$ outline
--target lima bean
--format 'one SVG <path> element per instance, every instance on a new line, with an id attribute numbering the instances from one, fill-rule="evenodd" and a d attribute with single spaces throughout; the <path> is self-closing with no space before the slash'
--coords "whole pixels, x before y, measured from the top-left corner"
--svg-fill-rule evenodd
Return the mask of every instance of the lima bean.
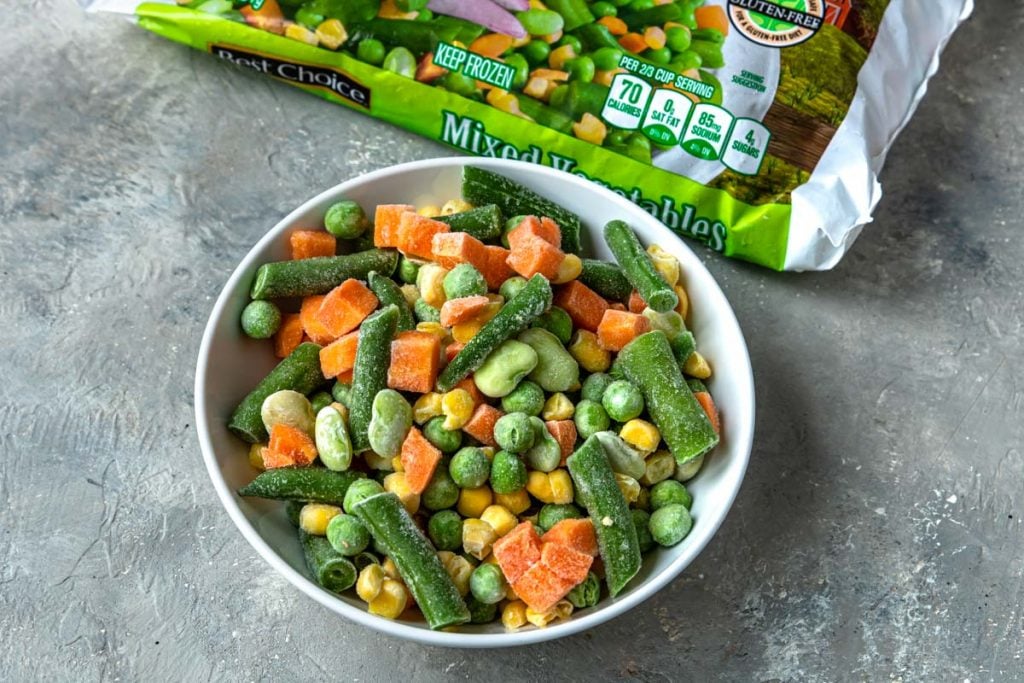
<path id="1" fill-rule="evenodd" d="M 644 459 L 640 453 L 633 449 L 616 433 L 609 431 L 603 431 L 595 434 L 607 457 L 613 471 L 638 479 L 644 476 L 646 469 L 646 465 Z"/>
<path id="2" fill-rule="evenodd" d="M 412 407 L 400 393 L 392 389 L 383 389 L 376 394 L 372 403 L 371 418 L 368 428 L 368 436 L 370 447 L 379 455 L 392 458 L 399 454 L 401 446 L 413 423 Z"/>
<path id="3" fill-rule="evenodd" d="M 549 392 L 565 392 L 579 387 L 579 364 L 568 352 L 556 336 L 547 330 L 539 328 L 531 328 L 518 335 L 518 341 L 531 347 L 537 357 L 537 362 L 528 377 Z"/>
<path id="4" fill-rule="evenodd" d="M 504 397 L 512 391 L 520 381 L 538 366 L 539 359 L 537 353 L 531 345 L 515 340 L 507 340 L 490 353 L 474 374 L 473 378 L 479 390 L 484 394 L 493 398 Z M 536 331 L 551 335 L 542 330 Z M 552 334 L 552 338 L 557 343 Z"/>
<path id="5" fill-rule="evenodd" d="M 303 394 L 293 390 L 282 390 L 270 394 L 263 402 L 261 406 L 261 417 L 268 432 L 277 424 L 283 424 L 294 427 L 308 434 L 313 435 L 315 426 L 315 417 L 310 401 Z"/>
<path id="6" fill-rule="evenodd" d="M 558 468 L 561 461 L 561 448 L 557 440 L 551 435 L 542 419 L 532 415 L 529 420 L 533 426 L 534 434 L 534 445 L 523 453 L 524 459 L 531 469 L 543 472 L 550 472 Z"/>
<path id="7" fill-rule="evenodd" d="M 345 471 L 350 467 L 353 453 L 349 433 L 343 416 L 337 409 L 330 405 L 323 408 L 317 413 L 315 425 L 315 441 L 321 462 L 329 469 L 337 471 Z"/>

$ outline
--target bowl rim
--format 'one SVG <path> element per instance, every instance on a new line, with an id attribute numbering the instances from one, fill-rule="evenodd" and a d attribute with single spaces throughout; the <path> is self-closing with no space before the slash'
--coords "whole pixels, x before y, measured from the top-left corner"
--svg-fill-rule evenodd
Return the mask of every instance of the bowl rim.
<path id="1" fill-rule="evenodd" d="M 538 643 L 575 634 L 611 620 L 645 601 L 673 580 L 695 559 L 717 532 L 731 508 L 742 485 L 752 448 L 755 412 L 754 380 L 746 341 L 733 309 L 715 279 L 687 243 L 633 202 L 587 179 L 548 167 L 521 161 L 452 156 L 401 163 L 356 176 L 326 189 L 304 202 L 281 219 L 249 250 L 233 271 L 218 296 L 205 327 L 198 354 L 194 387 L 196 429 L 206 469 L 221 503 L 242 535 L 266 562 L 303 593 L 333 612 L 379 632 L 427 645 L 469 648 L 511 647 Z M 573 184 L 582 192 L 593 193 L 616 209 L 634 215 L 643 214 L 647 227 L 655 232 L 660 240 L 676 240 L 693 256 L 693 264 L 714 287 L 711 293 L 718 316 L 727 316 L 738 333 L 738 341 L 743 353 L 732 360 L 746 386 L 740 397 L 749 418 L 745 428 L 736 438 L 732 456 L 742 461 L 736 481 L 714 518 L 705 522 L 700 533 L 669 565 L 623 597 L 617 598 L 592 613 L 544 628 L 500 633 L 472 633 L 432 630 L 382 618 L 352 606 L 334 596 L 294 569 L 266 542 L 241 510 L 235 494 L 228 486 L 217 463 L 207 415 L 205 389 L 215 328 L 243 276 L 260 254 L 306 212 L 329 197 L 342 194 L 351 186 L 371 183 L 394 174 L 467 165 L 499 172 L 512 167 L 543 177 L 555 177 Z M 693 274 L 688 264 L 687 275 Z"/>

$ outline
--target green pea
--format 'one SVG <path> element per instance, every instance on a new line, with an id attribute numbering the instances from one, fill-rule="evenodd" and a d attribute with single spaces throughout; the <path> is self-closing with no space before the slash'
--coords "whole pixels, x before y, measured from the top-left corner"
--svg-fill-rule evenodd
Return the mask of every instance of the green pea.
<path id="1" fill-rule="evenodd" d="M 372 65 L 380 65 L 384 60 L 386 51 L 385 47 L 381 41 L 372 38 L 361 41 L 358 45 L 356 51 L 356 55 L 359 60 Z"/>
<path id="2" fill-rule="evenodd" d="M 400 260 L 398 269 L 399 277 L 403 283 L 410 284 L 415 284 L 416 280 L 421 264 L 413 260 L 408 258 L 403 255 Z"/>
<path id="3" fill-rule="evenodd" d="M 280 328 L 282 317 L 280 310 L 275 304 L 269 301 L 257 300 L 246 305 L 241 314 L 241 326 L 246 335 L 255 339 L 267 339 L 273 336 Z"/>
<path id="4" fill-rule="evenodd" d="M 692 528 L 692 518 L 686 507 L 681 504 L 669 504 L 654 511 L 651 515 L 648 525 L 649 530 L 655 542 L 662 546 L 669 547 L 677 544 L 685 538 Z"/>
<path id="5" fill-rule="evenodd" d="M 689 48 L 691 41 L 691 33 L 689 29 L 683 26 L 671 27 L 666 33 L 666 46 L 670 48 L 673 52 L 680 53 L 685 51 Z"/>
<path id="6" fill-rule="evenodd" d="M 494 492 L 500 494 L 510 494 L 518 491 L 525 487 L 528 477 L 526 466 L 518 456 L 503 450 L 499 450 L 495 454 L 491 466 L 491 473 L 490 477 L 491 487 Z"/>
<path id="7" fill-rule="evenodd" d="M 615 5 L 610 2 L 600 0 L 591 5 L 590 8 L 591 13 L 597 18 L 601 18 L 607 16 L 617 16 L 617 9 Z"/>
<path id="8" fill-rule="evenodd" d="M 550 472 L 557 468 L 561 461 L 561 448 L 557 440 L 550 434 L 543 420 L 538 417 L 529 417 L 534 429 L 534 445 L 524 453 L 524 459 L 530 468 L 544 472 Z"/>
<path id="9" fill-rule="evenodd" d="M 610 417 L 619 422 L 624 422 L 636 418 L 643 412 L 644 406 L 643 395 L 637 387 L 627 380 L 616 380 L 607 387 L 602 397 L 602 405 Z"/>
<path id="10" fill-rule="evenodd" d="M 689 49 L 679 53 L 671 59 L 669 65 L 674 70 L 680 72 L 684 72 L 699 68 L 702 64 L 702 59 L 697 53 Z"/>
<path id="11" fill-rule="evenodd" d="M 428 536 L 433 543 L 437 550 L 457 551 L 461 549 L 462 543 L 462 531 L 463 521 L 459 514 L 452 510 L 441 510 L 430 517 L 427 527 Z"/>
<path id="12" fill-rule="evenodd" d="M 517 338 L 519 342 L 528 345 L 535 353 L 537 360 L 528 377 L 549 392 L 564 392 L 579 388 L 579 364 L 568 352 L 558 337 L 544 329 L 532 328 L 524 331 Z"/>
<path id="13" fill-rule="evenodd" d="M 556 109 L 567 111 L 572 107 L 567 107 L 570 94 L 568 84 L 564 84 L 558 86 L 552 90 L 549 99 L 549 104 Z"/>
<path id="14" fill-rule="evenodd" d="M 588 572 L 586 579 L 582 583 L 578 584 L 568 593 L 567 598 L 574 607 L 578 609 L 582 609 L 596 605 L 600 598 L 600 582 L 596 574 L 592 572 Z"/>
<path id="15" fill-rule="evenodd" d="M 575 505 L 570 503 L 568 504 L 545 504 L 538 513 L 537 523 L 543 531 L 547 531 L 557 523 L 565 519 L 581 519 L 583 516 L 582 511 Z"/>
<path id="16" fill-rule="evenodd" d="M 655 510 L 670 504 L 681 504 L 689 510 L 692 506 L 693 499 L 685 485 L 678 481 L 672 479 L 668 479 L 659 482 L 651 489 L 650 500 L 651 507 Z"/>
<path id="17" fill-rule="evenodd" d="M 396 47 L 389 51 L 385 58 L 382 66 L 384 70 L 389 71 L 408 78 L 414 78 L 417 64 L 414 56 L 411 51 L 404 47 Z"/>
<path id="18" fill-rule="evenodd" d="M 512 276 L 503 282 L 499 289 L 499 294 L 504 297 L 505 301 L 509 301 L 525 287 L 528 281 L 525 278 L 518 276 Z"/>
<path id="19" fill-rule="evenodd" d="M 623 146 L 628 142 L 629 132 L 621 129 L 613 129 L 608 134 L 605 140 L 606 146 L 616 147 Z"/>
<path id="20" fill-rule="evenodd" d="M 585 439 L 596 433 L 607 430 L 610 425 L 609 416 L 601 404 L 595 401 L 584 399 L 576 405 L 573 419 L 580 438 Z"/>
<path id="21" fill-rule="evenodd" d="M 511 412 L 499 418 L 494 425 L 494 438 L 500 448 L 514 454 L 522 453 L 534 445 L 534 429 L 529 416 L 521 412 Z"/>
<path id="22" fill-rule="evenodd" d="M 309 400 L 301 393 L 291 390 L 282 390 L 270 394 L 261 405 L 261 417 L 267 431 L 270 432 L 273 426 L 277 424 L 284 424 L 298 429 L 313 436 L 316 418 Z"/>
<path id="23" fill-rule="evenodd" d="M 341 514 L 332 518 L 328 524 L 326 531 L 326 536 L 332 547 L 339 553 L 347 557 L 355 556 L 364 551 L 369 545 L 371 539 L 369 531 L 365 525 L 357 516 L 349 514 Z"/>
<path id="24" fill-rule="evenodd" d="M 642 54 L 643 57 L 652 63 L 661 65 L 668 64 L 672 57 L 672 52 L 667 46 L 655 49 L 653 48 L 645 50 Z"/>
<path id="25" fill-rule="evenodd" d="M 600 403 L 604 393 L 608 386 L 614 381 L 608 374 L 599 372 L 589 375 L 584 381 L 581 390 L 581 398 L 583 399 Z"/>
<path id="26" fill-rule="evenodd" d="M 611 70 L 617 68 L 623 54 L 622 50 L 609 46 L 596 49 L 591 56 L 596 69 L 604 71 Z"/>
<path id="27" fill-rule="evenodd" d="M 472 265 L 468 263 L 460 263 L 448 272 L 443 279 L 443 287 L 446 298 L 451 299 L 466 297 L 476 295 L 485 295 L 488 290 L 486 281 L 481 273 Z"/>
<path id="28" fill-rule="evenodd" d="M 371 419 L 368 426 L 368 435 L 369 444 L 373 451 L 379 455 L 388 458 L 397 456 L 413 422 L 412 408 L 406 399 L 397 391 L 386 388 L 376 393 L 371 408 Z"/>
<path id="29" fill-rule="evenodd" d="M 637 11 L 649 9 L 655 6 L 654 0 L 631 0 L 629 3 L 629 7 L 630 11 L 636 12 Z"/>
<path id="30" fill-rule="evenodd" d="M 487 604 L 495 604 L 504 599 L 507 589 L 507 585 L 501 569 L 497 564 L 483 563 L 476 567 L 470 577 L 470 591 L 477 600 Z"/>
<path id="31" fill-rule="evenodd" d="M 319 413 L 320 410 L 330 405 L 334 400 L 330 393 L 323 391 L 318 391 L 309 398 L 314 413 Z"/>
<path id="32" fill-rule="evenodd" d="M 449 465 L 449 473 L 456 484 L 461 488 L 477 488 L 486 483 L 490 475 L 491 463 L 481 448 L 471 446 L 462 448 L 453 456 Z"/>
<path id="33" fill-rule="evenodd" d="M 324 215 L 324 224 L 327 231 L 336 237 L 344 239 L 355 239 L 361 236 L 369 226 L 369 220 L 361 206 L 353 200 L 343 200 L 330 206 Z"/>
<path id="34" fill-rule="evenodd" d="M 475 372 L 473 378 L 479 390 L 484 394 L 493 398 L 499 398 L 509 394 L 522 379 L 536 368 L 539 361 L 537 352 L 528 344 L 514 340 L 507 340 L 490 353 L 479 368 Z M 533 331 L 549 334 L 541 330 Z"/>
<path id="35" fill-rule="evenodd" d="M 296 11 L 294 15 L 295 22 L 313 30 L 325 20 L 325 16 L 306 6 L 301 6 Z"/>
<path id="36" fill-rule="evenodd" d="M 427 440 L 444 453 L 452 453 L 458 450 L 462 442 L 462 432 L 459 430 L 449 430 L 444 428 L 443 424 L 445 420 L 445 416 L 438 416 L 431 419 L 424 425 L 423 434 Z"/>
<path id="37" fill-rule="evenodd" d="M 627 156 L 643 163 L 650 164 L 652 159 L 651 146 L 651 142 L 646 136 L 641 133 L 635 133 L 629 137 L 627 144 L 626 151 Z"/>
<path id="38" fill-rule="evenodd" d="M 575 36 L 571 34 L 564 35 L 557 41 L 556 46 L 559 47 L 569 45 L 573 48 L 573 52 L 578 55 L 582 53 L 583 49 L 581 41 Z"/>
<path id="39" fill-rule="evenodd" d="M 429 304 L 423 299 L 419 298 L 414 302 L 413 309 L 414 315 L 417 321 L 422 322 L 439 322 L 440 318 L 440 310 Z"/>
<path id="40" fill-rule="evenodd" d="M 576 81 L 589 83 L 595 78 L 595 63 L 589 56 L 581 56 L 568 61 L 566 65 L 571 80 Z"/>
<path id="41" fill-rule="evenodd" d="M 470 595 L 466 603 L 470 613 L 470 623 L 475 624 L 483 624 L 492 622 L 497 618 L 498 608 L 498 604 L 488 604 L 484 603 Z"/>
<path id="42" fill-rule="evenodd" d="M 384 492 L 383 486 L 378 482 L 372 479 L 358 479 L 350 485 L 345 494 L 343 501 L 343 510 L 349 514 L 354 514 L 354 507 L 363 500 L 371 496 Z"/>
<path id="43" fill-rule="evenodd" d="M 512 391 L 501 399 L 502 409 L 507 413 L 519 412 L 534 416 L 542 412 L 545 401 L 544 391 L 539 385 L 529 380 L 522 380 Z"/>
<path id="44" fill-rule="evenodd" d="M 546 330 L 554 334 L 563 345 L 568 345 L 571 339 L 573 330 L 572 320 L 565 310 L 556 306 L 553 306 L 535 320 L 532 326 Z"/>
<path id="45" fill-rule="evenodd" d="M 443 88 L 457 94 L 467 97 L 471 97 L 476 94 L 477 88 L 476 83 L 474 79 L 467 76 L 460 71 L 450 71 L 441 78 L 438 82 Z"/>
<path id="46" fill-rule="evenodd" d="M 353 454 L 351 442 L 345 419 L 338 410 L 331 405 L 327 405 L 317 412 L 314 431 L 315 441 L 319 457 L 324 466 L 334 471 L 345 471 L 350 467 Z"/>
<path id="47" fill-rule="evenodd" d="M 633 523 L 636 529 L 640 550 L 643 554 L 649 551 L 655 546 L 655 542 L 649 527 L 650 514 L 644 510 L 640 509 L 631 509 L 630 511 Z"/>
<path id="48" fill-rule="evenodd" d="M 430 482 L 421 494 L 421 503 L 426 509 L 436 511 L 453 507 L 458 502 L 459 488 L 450 475 L 447 462 L 442 462 L 437 467 Z"/>
<path id="49" fill-rule="evenodd" d="M 550 45 L 546 42 L 542 40 L 533 40 L 521 48 L 521 52 L 531 66 L 537 66 L 546 63 L 551 51 Z"/>
<path id="50" fill-rule="evenodd" d="M 563 29 L 564 25 L 564 19 L 559 13 L 551 10 L 531 9 L 516 14 L 520 23 L 529 34 L 535 36 L 545 36 L 557 33 Z"/>
<path id="51" fill-rule="evenodd" d="M 512 67 L 515 71 L 512 81 L 511 88 L 516 91 L 520 89 L 528 82 L 530 66 L 526 58 L 520 53 L 514 52 L 505 57 L 505 62 L 507 66 Z"/>
<path id="52" fill-rule="evenodd" d="M 336 381 L 331 390 L 331 394 L 335 401 L 342 405 L 347 406 L 352 387 L 348 384 L 338 381 Z"/>

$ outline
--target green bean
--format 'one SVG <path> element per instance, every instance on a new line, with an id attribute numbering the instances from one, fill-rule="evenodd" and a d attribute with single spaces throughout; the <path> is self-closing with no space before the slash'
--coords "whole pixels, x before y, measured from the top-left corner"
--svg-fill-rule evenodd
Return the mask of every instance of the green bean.
<path id="1" fill-rule="evenodd" d="M 626 278 L 638 292 L 649 307 L 659 312 L 665 312 L 674 309 L 679 303 L 678 296 L 655 268 L 649 256 L 643 248 L 633 230 L 624 221 L 614 220 L 606 225 L 604 231 L 605 240 L 623 271 Z"/>
<path id="2" fill-rule="evenodd" d="M 430 543 L 394 494 L 384 493 L 367 498 L 355 505 L 355 512 L 368 526 L 374 538 L 385 550 L 394 563 L 429 625 L 434 630 L 467 622 L 470 618 L 469 610 Z"/>
<path id="3" fill-rule="evenodd" d="M 416 319 L 421 322 L 440 322 L 440 310 L 429 304 L 423 299 L 419 298 L 414 302 L 413 309 Z"/>
<path id="4" fill-rule="evenodd" d="M 316 536 L 300 531 L 299 535 L 308 569 L 318 584 L 329 591 L 340 593 L 350 588 L 355 584 L 357 573 L 354 565 L 346 558 L 337 552 L 326 538 L 320 536 Z"/>
<path id="5" fill-rule="evenodd" d="M 385 388 L 390 359 L 390 345 L 396 331 L 398 321 L 400 316 L 396 306 L 391 305 L 379 310 L 365 319 L 361 325 L 353 371 L 353 378 L 349 409 L 349 425 L 354 449 L 359 452 L 369 449 L 368 427 L 371 419 L 372 403 L 378 392 Z"/>
<path id="6" fill-rule="evenodd" d="M 614 474 L 604 450 L 596 436 L 592 436 L 568 458 L 567 463 L 580 500 L 593 520 L 601 556 L 605 566 L 606 580 L 611 596 L 617 595 L 640 570 L 641 558 L 636 530 L 626 501 L 616 482 Z"/>
<path id="7" fill-rule="evenodd" d="M 480 240 L 490 240 L 500 236 L 504 221 L 499 207 L 493 204 L 483 205 L 463 212 L 435 217 L 435 220 L 448 224 L 453 231 L 464 232 Z"/>
<path id="8" fill-rule="evenodd" d="M 515 13 L 520 23 L 529 34 L 535 36 L 546 36 L 562 31 L 565 24 L 563 17 L 557 12 L 549 10 L 535 9 L 526 10 L 526 11 Z"/>
<path id="9" fill-rule="evenodd" d="M 363 279 L 373 270 L 387 276 L 393 273 L 397 264 L 397 251 L 372 249 L 351 254 L 266 263 L 258 268 L 250 296 L 254 299 L 266 299 L 286 297 L 301 297 L 326 293 L 350 278 Z"/>
<path id="10" fill-rule="evenodd" d="M 393 305 L 397 307 L 399 315 L 396 331 L 407 331 L 415 328 L 415 319 L 407 301 L 398 285 L 389 277 L 373 271 L 368 274 L 368 281 L 369 287 L 378 298 L 382 307 Z"/>
<path id="11" fill-rule="evenodd" d="M 302 343 L 286 358 L 281 361 L 242 401 L 233 412 L 228 425 L 229 429 L 238 436 L 249 443 L 257 443 L 266 441 L 268 434 L 261 415 L 262 404 L 268 396 L 278 391 L 288 389 L 304 394 L 312 393 L 325 382 L 320 366 L 319 357 L 320 346 L 312 343 Z"/>
<path id="12" fill-rule="evenodd" d="M 285 467 L 267 470 L 261 473 L 250 483 L 238 490 L 238 495 L 245 497 L 256 497 L 280 500 L 287 500 L 324 503 L 335 505 L 342 505 L 351 484 L 364 479 L 365 474 L 352 471 L 338 472 L 316 467 Z"/>
<path id="13" fill-rule="evenodd" d="M 581 260 L 583 265 L 579 280 L 605 298 L 623 302 L 627 301 L 633 289 L 620 267 L 614 264 L 594 259 L 585 259 Z"/>

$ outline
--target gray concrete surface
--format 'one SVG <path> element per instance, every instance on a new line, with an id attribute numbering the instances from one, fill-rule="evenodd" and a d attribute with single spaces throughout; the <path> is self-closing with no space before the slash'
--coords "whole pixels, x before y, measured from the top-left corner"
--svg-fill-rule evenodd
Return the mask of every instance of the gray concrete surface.
<path id="1" fill-rule="evenodd" d="M 0 46 L 0 338 L 0 678 L 7 680 L 469 680 L 1024 681 L 1022 490 L 1024 483 L 1024 295 L 1022 82 L 1024 7 L 1014 0 L 989 0 L 954 39 L 926 102 L 890 155 L 883 206 L 848 258 L 833 273 L 784 276 L 707 255 L 749 336 L 758 385 L 758 437 L 744 489 L 719 535 L 679 580 L 634 612 L 589 633 L 522 651 L 461 652 L 404 644 L 337 619 L 279 578 L 252 551 L 221 509 L 201 463 L 192 417 L 193 364 L 211 303 L 234 265 L 262 233 L 297 202 L 340 180 L 392 163 L 449 153 L 443 148 L 153 36 L 111 16 L 82 16 L 67 0 L 4 4 Z"/>

